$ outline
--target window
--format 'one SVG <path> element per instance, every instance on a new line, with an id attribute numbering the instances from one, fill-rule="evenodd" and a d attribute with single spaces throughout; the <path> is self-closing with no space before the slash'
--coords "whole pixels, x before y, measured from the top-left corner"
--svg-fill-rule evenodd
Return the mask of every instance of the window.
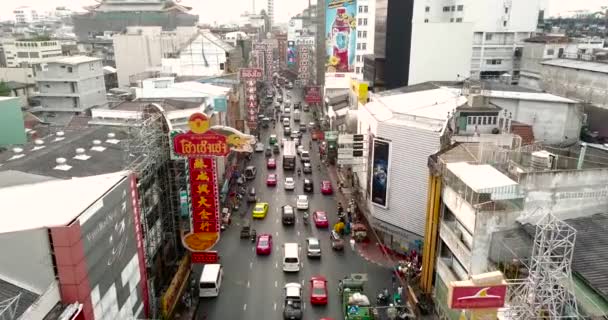
<path id="1" fill-rule="evenodd" d="M 550 56 L 554 55 L 554 49 L 548 49 L 547 51 L 547 55 L 551 55 Z"/>
<path id="2" fill-rule="evenodd" d="M 68 67 L 67 70 L 68 73 L 72 73 L 73 72 L 73 68 L 72 67 Z"/>
<path id="3" fill-rule="evenodd" d="M 363 11 L 363 6 L 359 6 L 358 11 L 360 13 L 364 12 Z"/>
<path id="4" fill-rule="evenodd" d="M 492 40 L 492 34 L 490 33 L 486 33 L 485 36 L 485 40 L 488 41 Z"/>
<path id="5" fill-rule="evenodd" d="M 429 22 L 429 19 L 424 19 L 424 22 L 427 23 Z"/>
<path id="6" fill-rule="evenodd" d="M 368 5 L 364 6 L 364 13 L 368 13 L 368 6 L 366 6 Z"/>
<path id="7" fill-rule="evenodd" d="M 38 52 L 30 52 L 30 58 L 38 58 L 40 57 Z"/>
<path id="8" fill-rule="evenodd" d="M 448 6 L 444 6 L 443 8 L 443 12 L 449 12 L 450 11 L 450 7 Z"/>
<path id="9" fill-rule="evenodd" d="M 361 50 L 361 43 L 357 43 L 357 50 Z"/>
<path id="10" fill-rule="evenodd" d="M 459 23 L 463 22 L 462 21 L 462 18 L 456 18 L 456 22 Z"/>
<path id="11" fill-rule="evenodd" d="M 362 43 L 362 50 L 366 50 L 366 43 Z"/>
<path id="12" fill-rule="evenodd" d="M 430 7 L 428 6 L 425 7 L 425 12 L 430 12 Z"/>
<path id="13" fill-rule="evenodd" d="M 454 22 L 454 18 L 450 18 L 450 22 Z"/>
<path id="14" fill-rule="evenodd" d="M 503 27 L 506 27 L 507 25 L 507 21 L 503 21 Z"/>
<path id="15" fill-rule="evenodd" d="M 495 125 L 497 124 L 497 117 L 492 117 L 492 124 Z"/>
<path id="16" fill-rule="evenodd" d="M 368 19 L 367 18 L 363 18 L 363 25 L 365 25 L 365 27 L 368 23 Z"/>
<path id="17" fill-rule="evenodd" d="M 94 64 L 92 63 L 89 64 L 89 69 L 92 71 L 96 70 L 95 69 Z"/>
<path id="18" fill-rule="evenodd" d="M 507 7 L 505 7 L 505 14 L 508 14 L 509 10 L 509 8 Z"/>
<path id="19" fill-rule="evenodd" d="M 490 60 L 486 60 L 486 64 L 489 65 L 498 65 L 502 64 L 502 60 L 500 59 L 488 59 Z"/>
<path id="20" fill-rule="evenodd" d="M 29 56 L 28 52 L 17 52 L 17 57 L 20 58 L 28 58 Z"/>
<path id="21" fill-rule="evenodd" d="M 357 55 L 356 57 L 356 61 L 359 62 L 361 62 L 361 55 Z"/>
<path id="22" fill-rule="evenodd" d="M 361 38 L 362 36 L 362 31 L 357 31 L 357 37 Z"/>
<path id="23" fill-rule="evenodd" d="M 359 18 L 358 21 L 358 25 L 361 26 L 362 24 L 362 18 Z"/>
<path id="24" fill-rule="evenodd" d="M 361 73 L 361 68 L 360 67 L 356 67 L 356 73 Z"/>
<path id="25" fill-rule="evenodd" d="M 458 5 L 457 7 L 457 11 L 463 11 L 463 7 L 465 6 L 462 5 Z"/>
<path id="26" fill-rule="evenodd" d="M 487 123 L 487 117 L 483 116 L 485 117 L 482 117 L 482 125 L 486 125 Z"/>
<path id="27" fill-rule="evenodd" d="M 455 6 L 451 6 L 451 10 L 453 13 L 456 9 L 456 7 Z"/>
<path id="28" fill-rule="evenodd" d="M 367 38 L 367 31 L 363 31 L 362 33 L 362 37 L 365 38 Z"/>

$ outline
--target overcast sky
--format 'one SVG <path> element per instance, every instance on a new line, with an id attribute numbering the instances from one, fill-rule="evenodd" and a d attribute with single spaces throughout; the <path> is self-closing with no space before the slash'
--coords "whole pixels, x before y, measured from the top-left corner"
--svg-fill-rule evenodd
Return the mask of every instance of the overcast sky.
<path id="1" fill-rule="evenodd" d="M 200 15 L 200 21 L 206 23 L 224 23 L 230 21 L 245 11 L 252 11 L 254 1 L 256 13 L 266 8 L 267 0 L 183 0 L 182 3 L 193 7 L 194 13 Z M 5 19 L 13 19 L 12 10 L 19 5 L 28 5 L 38 9 L 40 11 L 50 11 L 56 6 L 64 5 L 74 9 L 80 9 L 85 5 L 95 4 L 96 2 L 92 0 L 24 0 L 16 1 L 0 0 L 0 18 Z M 568 14 L 569 11 L 578 10 L 597 10 L 602 5 L 608 5 L 608 1 L 604 0 L 548 0 L 549 6 L 548 15 L 553 16 L 561 14 Z M 294 15 L 304 9 L 308 4 L 308 0 L 274 0 L 275 12 L 275 21 L 280 22 L 286 22 L 290 16 Z M 316 0 L 311 0 L 312 4 L 316 3 Z"/>

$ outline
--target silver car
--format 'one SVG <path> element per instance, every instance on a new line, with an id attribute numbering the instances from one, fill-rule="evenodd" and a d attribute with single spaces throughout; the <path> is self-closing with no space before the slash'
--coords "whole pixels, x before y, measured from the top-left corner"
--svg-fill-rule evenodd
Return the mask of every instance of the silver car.
<path id="1" fill-rule="evenodd" d="M 321 256 L 321 248 L 320 244 L 319 239 L 312 237 L 306 239 L 307 247 L 307 256 L 310 257 L 316 257 L 320 258 Z"/>

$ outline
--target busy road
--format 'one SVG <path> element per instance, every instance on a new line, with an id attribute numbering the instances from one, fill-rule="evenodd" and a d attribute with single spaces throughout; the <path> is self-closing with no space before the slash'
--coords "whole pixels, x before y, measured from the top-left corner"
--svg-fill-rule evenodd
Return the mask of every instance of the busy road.
<path id="1" fill-rule="evenodd" d="M 269 203 L 269 209 L 265 218 L 252 220 L 252 210 L 255 204 L 243 200 L 239 213 L 234 215 L 232 225 L 221 234 L 221 238 L 215 249 L 219 251 L 224 271 L 224 276 L 219 296 L 214 298 L 200 298 L 195 319 L 283 319 L 284 284 L 296 282 L 302 285 L 303 293 L 303 319 L 319 319 L 325 317 L 336 319 L 344 319 L 338 290 L 337 281 L 353 273 L 367 274 L 368 280 L 365 286 L 365 292 L 372 301 L 379 290 L 390 285 L 391 277 L 389 271 L 363 259 L 348 246 L 348 238 L 343 251 L 332 251 L 330 239 L 331 226 L 338 221 L 336 195 L 321 195 L 321 180 L 329 180 L 329 174 L 325 165 L 318 166 L 320 162 L 317 144 L 313 141 L 311 153 L 312 173 L 303 173 L 299 176 L 296 170 L 283 172 L 281 154 L 271 156 L 276 159 L 276 169 L 267 169 L 267 158 L 263 152 L 254 153 L 249 164 L 255 166 L 257 170 L 256 178 L 247 182 L 247 191 L 253 186 L 260 201 Z M 257 235 L 268 234 L 272 235 L 273 245 L 271 254 L 266 256 L 256 255 L 255 244 L 248 239 L 241 239 L 239 235 L 242 225 L 248 223 L 257 231 Z M 297 209 L 295 225 L 283 226 L 281 219 L 281 207 L 287 204 L 296 207 L 296 195 L 308 194 L 310 219 L 308 224 L 303 223 L 303 211 Z M 309 301 L 311 276 L 321 275 L 327 278 L 328 294 L 329 299 L 326 306 L 312 306 Z M 282 269 L 283 252 L 282 245 L 288 242 L 297 242 L 300 246 L 301 268 L 299 272 L 285 273 Z M 320 259 L 306 258 L 306 240 L 309 236 L 320 239 L 322 255 Z M 270 134 L 276 134 L 279 141 L 284 137 L 282 125 L 278 121 L 275 128 L 271 125 L 266 129 L 261 130 L 260 141 L 267 145 Z M 319 210 L 325 211 L 329 219 L 329 228 L 317 228 L 312 220 L 312 212 Z M 283 99 L 296 103 L 302 100 L 301 88 L 292 90 L 285 90 Z M 314 193 L 303 193 L 303 178 L 313 179 Z M 265 184 L 268 173 L 277 173 L 277 185 L 271 188 Z M 295 190 L 285 190 L 284 183 L 285 177 L 293 177 L 295 181 Z M 311 133 L 308 129 L 302 136 L 302 145 L 308 150 L 311 139 Z M 302 112 L 301 123 L 306 124 L 313 120 L 312 112 Z M 201 274 L 199 265 L 194 274 L 195 279 Z M 332 181 L 336 193 L 336 182 Z M 299 159 L 296 166 L 301 167 Z M 295 122 L 292 116 L 292 128 Z"/>

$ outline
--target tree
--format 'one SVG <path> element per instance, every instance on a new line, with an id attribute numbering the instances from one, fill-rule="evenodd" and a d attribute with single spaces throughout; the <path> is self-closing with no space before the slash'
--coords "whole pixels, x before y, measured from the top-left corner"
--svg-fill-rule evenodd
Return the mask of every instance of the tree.
<path id="1" fill-rule="evenodd" d="M 11 94 L 11 90 L 9 86 L 8 86 L 6 82 L 2 81 L 0 81 L 0 96 L 5 96 L 3 97 L 10 96 Z"/>

